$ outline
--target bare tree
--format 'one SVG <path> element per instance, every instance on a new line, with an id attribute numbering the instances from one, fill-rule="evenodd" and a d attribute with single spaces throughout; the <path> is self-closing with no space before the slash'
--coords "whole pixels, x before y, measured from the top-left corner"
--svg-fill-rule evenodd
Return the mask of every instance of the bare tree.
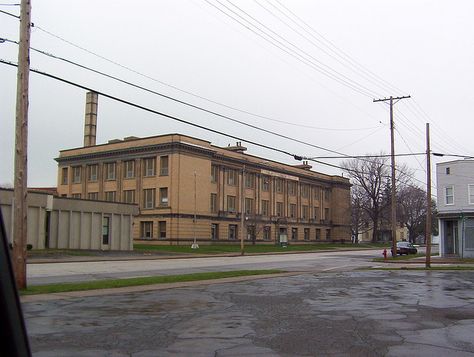
<path id="1" fill-rule="evenodd" d="M 358 239 L 359 235 L 366 232 L 369 226 L 368 221 L 368 217 L 364 209 L 366 205 L 366 195 L 359 185 L 354 185 L 351 190 L 351 227 L 352 235 L 354 239 L 354 243 L 358 243 Z"/>

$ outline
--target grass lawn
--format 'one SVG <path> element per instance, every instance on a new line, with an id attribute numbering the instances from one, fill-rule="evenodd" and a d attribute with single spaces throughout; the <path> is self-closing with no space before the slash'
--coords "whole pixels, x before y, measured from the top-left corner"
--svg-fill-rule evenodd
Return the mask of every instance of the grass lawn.
<path id="1" fill-rule="evenodd" d="M 286 248 L 280 246 L 259 244 L 253 245 L 246 242 L 244 249 L 245 253 L 285 252 L 308 251 L 314 251 L 331 249 L 350 248 L 374 248 L 381 247 L 384 245 L 372 244 L 353 244 L 349 243 L 343 244 L 337 243 L 327 243 L 303 245 L 289 244 Z M 198 249 L 191 249 L 190 244 L 182 245 L 156 245 L 140 244 L 134 244 L 134 251 L 144 252 L 149 251 L 157 251 L 177 253 L 213 254 L 226 253 L 240 253 L 240 244 L 232 245 L 223 244 L 219 245 L 200 245 Z"/>
<path id="2" fill-rule="evenodd" d="M 135 286 L 158 284 L 193 281 L 219 279 L 223 278 L 281 273 L 285 271 L 273 269 L 271 270 L 245 270 L 222 272 L 211 272 L 188 274 L 181 275 L 159 276 L 144 277 L 120 279 L 114 279 L 97 281 L 73 283 L 48 284 L 44 285 L 31 286 L 26 289 L 20 290 L 20 295 L 27 295 L 40 294 L 55 293 L 101 289 Z"/>

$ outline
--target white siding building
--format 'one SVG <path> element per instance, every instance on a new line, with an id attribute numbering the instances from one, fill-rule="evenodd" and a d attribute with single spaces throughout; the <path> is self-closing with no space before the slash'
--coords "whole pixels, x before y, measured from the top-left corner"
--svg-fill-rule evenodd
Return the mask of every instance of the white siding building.
<path id="1" fill-rule="evenodd" d="M 437 164 L 437 200 L 439 224 L 440 248 L 440 254 L 443 256 L 458 256 L 464 258 L 470 258 L 474 257 L 474 160 L 465 159 L 441 163 Z"/>

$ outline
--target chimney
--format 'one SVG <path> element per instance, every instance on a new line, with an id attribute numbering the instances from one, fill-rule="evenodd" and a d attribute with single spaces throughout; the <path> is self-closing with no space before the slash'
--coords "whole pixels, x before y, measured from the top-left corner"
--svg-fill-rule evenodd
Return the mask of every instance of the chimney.
<path id="1" fill-rule="evenodd" d="M 85 120 L 84 133 L 84 147 L 92 146 L 96 145 L 96 135 L 97 121 L 98 99 L 98 93 L 92 92 L 87 92 L 86 95 Z"/>
<path id="2" fill-rule="evenodd" d="M 292 166 L 298 168 L 305 170 L 311 170 L 312 166 L 308 164 L 308 161 L 303 161 L 303 163 L 302 164 L 294 165 Z"/>
<path id="3" fill-rule="evenodd" d="M 247 150 L 247 148 L 243 146 L 241 142 L 236 142 L 236 145 L 234 146 L 230 146 L 230 143 L 227 148 L 226 146 L 225 149 L 227 150 L 235 152 L 242 153 Z"/>

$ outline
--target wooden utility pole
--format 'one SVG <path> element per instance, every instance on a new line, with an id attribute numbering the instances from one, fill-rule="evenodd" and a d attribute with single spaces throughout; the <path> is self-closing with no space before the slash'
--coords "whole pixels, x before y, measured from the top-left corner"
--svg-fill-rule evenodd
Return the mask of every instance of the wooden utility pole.
<path id="1" fill-rule="evenodd" d="M 31 5 L 30 0 L 21 0 L 20 19 L 20 37 L 18 59 L 17 84 L 16 111 L 15 144 L 14 187 L 14 193 L 13 216 L 14 221 L 13 242 L 13 263 L 16 283 L 18 288 L 22 289 L 26 288 L 26 262 L 27 230 L 27 212 L 28 208 L 27 199 L 27 150 L 28 128 L 28 95 L 30 56 L 29 58 L 30 40 L 31 12 Z"/>
<path id="2" fill-rule="evenodd" d="M 391 220 L 392 242 L 392 255 L 395 256 L 396 254 L 396 232 L 397 228 L 396 213 L 396 195 L 395 160 L 395 154 L 394 131 L 393 108 L 394 104 L 400 100 L 410 98 L 410 96 L 394 97 L 390 96 L 389 98 L 379 99 L 374 99 L 373 102 L 382 102 L 389 101 L 390 109 L 390 122 L 391 144 L 391 208 Z M 393 101 L 396 100 L 396 102 Z"/>
<path id="3" fill-rule="evenodd" d="M 241 200 L 240 198 L 241 204 L 241 211 L 240 232 L 240 239 L 241 251 L 241 255 L 244 255 L 244 239 L 245 219 L 245 201 L 244 186 L 245 180 L 244 182 L 245 170 L 245 166 L 244 164 L 242 171 L 242 173 L 240 183 L 240 188 Z"/>
<path id="4" fill-rule="evenodd" d="M 425 267 L 430 269 L 431 261 L 431 228 L 432 224 L 431 217 L 432 213 L 431 206 L 431 163 L 430 140 L 430 134 L 429 123 L 426 123 L 426 147 L 427 169 L 427 200 L 426 223 L 425 231 L 426 249 L 426 258 Z"/>

